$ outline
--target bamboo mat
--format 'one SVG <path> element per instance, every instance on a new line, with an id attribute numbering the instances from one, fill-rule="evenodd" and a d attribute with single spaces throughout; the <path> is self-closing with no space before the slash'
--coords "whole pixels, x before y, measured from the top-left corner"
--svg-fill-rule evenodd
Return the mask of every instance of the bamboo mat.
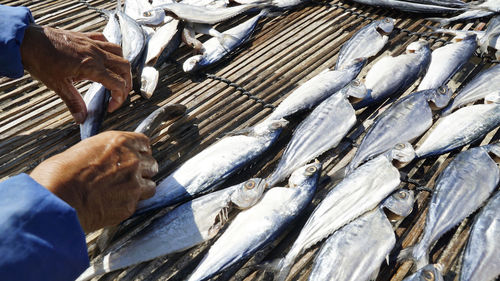
<path id="1" fill-rule="evenodd" d="M 229 132 L 256 124 L 267 116 L 275 106 L 300 85 L 326 68 L 334 65 L 341 45 L 371 19 L 396 18 L 396 30 L 382 53 L 370 61 L 358 77 L 363 77 L 374 62 L 384 55 L 397 55 L 402 53 L 408 44 L 423 37 L 419 33 L 428 31 L 422 24 L 435 25 L 418 16 L 356 4 L 346 0 L 334 0 L 330 2 L 312 3 L 278 16 L 263 19 L 251 40 L 225 60 L 204 72 L 233 81 L 260 100 L 252 99 L 222 80 L 207 78 L 204 74 L 190 75 L 184 74 L 180 65 L 192 53 L 183 45 L 173 54 L 173 60 L 161 66 L 158 89 L 149 101 L 133 93 L 129 102 L 107 117 L 102 130 L 133 130 L 150 112 L 167 103 L 181 103 L 188 107 L 186 115 L 161 125 L 152 138 L 153 155 L 161 165 L 156 180 L 164 178 L 179 165 Z M 0 179 L 24 172 L 28 172 L 45 159 L 79 142 L 79 128 L 60 99 L 43 85 L 27 74 L 16 80 L 0 78 Z M 283 256 L 291 245 L 313 209 L 336 183 L 336 172 L 348 163 L 356 150 L 351 142 L 360 142 L 366 129 L 381 112 L 398 97 L 394 97 L 383 104 L 356 111 L 358 122 L 338 147 L 325 153 L 319 158 L 323 163 L 323 170 L 318 191 L 313 201 L 300 218 L 269 246 L 217 276 L 212 280 L 271 280 L 271 276 L 255 267 L 259 262 Z M 106 20 L 80 2 L 73 0 L 45 1 L 10 1 L 2 0 L 1 4 L 29 6 L 38 24 L 80 31 L 102 31 Z M 108 274 L 95 280 L 185 280 L 216 238 L 208 242 L 184 252 L 159 258 L 124 270 Z M 431 250 L 431 262 L 442 264 L 446 280 L 458 280 L 462 252 L 474 217 L 470 217 L 439 240 Z M 222 187 L 241 182 L 251 177 L 265 177 L 270 174 L 292 134 L 294 128 L 306 115 L 293 118 L 289 127 L 284 130 L 276 144 L 252 165 L 240 173 L 231 177 Z M 433 188 L 437 176 L 456 153 L 449 153 L 441 156 L 414 161 L 402 170 L 411 183 L 405 182 L 400 185 L 414 190 L 417 184 Z M 413 213 L 396 226 L 397 243 L 392 255 L 397 254 L 401 248 L 415 243 L 421 235 L 430 194 L 420 191 Z M 491 66 L 491 61 L 474 55 L 463 69 L 447 85 L 456 90 L 480 71 Z M 389 264 L 383 264 L 377 280 L 400 281 L 409 273 L 411 262 L 397 263 L 391 259 Z M 307 280 L 318 244 L 298 260 L 292 270 L 292 280 Z M 146 217 L 121 229 L 115 238 L 122 241 L 146 225 L 152 219 Z M 450 28 L 468 30 L 483 30 L 486 22 L 478 20 L 472 22 L 455 24 Z M 434 49 L 452 38 L 447 35 L 424 36 Z M 500 134 L 497 128 L 472 146 L 487 144 L 498 139 Z M 96 8 L 114 8 L 114 1 L 97 0 L 89 2 Z M 216 26 L 221 32 L 249 17 L 244 16 Z M 88 235 L 89 253 L 94 257 L 97 232 Z M 84 94 L 90 82 L 81 82 L 76 87 Z M 402 95 L 416 90 L 417 83 Z"/>

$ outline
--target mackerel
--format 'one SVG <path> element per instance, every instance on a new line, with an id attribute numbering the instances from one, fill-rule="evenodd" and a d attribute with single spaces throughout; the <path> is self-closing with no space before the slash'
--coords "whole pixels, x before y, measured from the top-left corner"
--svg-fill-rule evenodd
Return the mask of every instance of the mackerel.
<path id="1" fill-rule="evenodd" d="M 422 135 L 432 126 L 433 120 L 433 110 L 440 109 L 447 105 L 451 97 L 452 93 L 445 85 L 438 89 L 434 89 L 415 92 L 401 99 L 393 104 L 386 110 L 376 118 L 373 124 L 368 130 L 354 156 L 346 169 L 346 173 L 351 172 L 362 163 L 368 159 L 372 158 L 390 149 L 398 143 L 412 141 Z"/>
<path id="2" fill-rule="evenodd" d="M 441 273 L 441 266 L 438 264 L 429 264 L 422 268 L 418 270 L 418 271 L 404 279 L 402 280 L 405 281 L 444 281 L 443 277 Z"/>
<path id="3" fill-rule="evenodd" d="M 275 170 L 268 179 L 269 184 L 272 186 L 288 177 L 295 169 L 307 163 L 331 148 L 336 147 L 356 122 L 355 112 L 348 99 L 351 98 L 362 99 L 366 93 L 366 89 L 358 80 L 354 80 L 345 87 L 325 100 L 316 108 L 307 117 L 295 130 L 292 137 L 285 150 Z"/>
<path id="4" fill-rule="evenodd" d="M 225 137 L 202 151 L 185 162 L 165 179 L 158 184 L 155 195 L 151 198 L 138 202 L 136 214 L 165 206 L 169 206 L 187 199 L 199 193 L 213 189 L 224 182 L 229 176 L 242 169 L 245 165 L 254 160 L 272 145 L 280 134 L 281 130 L 288 122 L 284 120 L 279 120 L 271 122 L 261 123 L 252 128 L 248 128 L 244 134 Z"/>
<path id="5" fill-rule="evenodd" d="M 442 154 L 475 141 L 482 137 L 495 128 L 500 125 L 500 93 L 495 93 L 484 98 L 487 102 L 491 99 L 493 103 L 489 104 L 481 104 L 464 107 L 451 114 L 441 118 L 437 121 L 435 126 L 428 132 L 423 141 L 416 150 L 416 155 L 420 158 L 424 158 L 429 156 Z"/>
<path id="6" fill-rule="evenodd" d="M 281 261 L 279 265 L 280 269 L 279 274 L 275 280 L 282 281 L 286 278 L 296 258 L 312 246 L 326 238 L 339 229 L 378 205 L 381 201 L 398 188 L 400 181 L 400 175 L 398 170 L 392 163 L 397 163 L 401 164 L 410 162 L 414 158 L 414 153 L 410 144 L 399 144 L 392 150 L 369 161 L 348 175 L 330 191 L 313 212 L 302 229 L 298 237 L 287 254 Z"/>
<path id="7" fill-rule="evenodd" d="M 413 191 L 407 190 L 400 190 L 386 199 L 380 206 L 369 212 L 363 215 L 334 233 L 325 241 L 314 260 L 311 273 L 308 280 L 313 281 L 333 280 L 340 281 L 367 281 L 376 276 L 383 261 L 387 259 L 396 242 L 393 226 L 384 212 L 384 208 L 388 208 L 391 213 L 396 214 L 402 219 L 412 212 L 414 201 L 414 196 Z M 393 201 L 386 205 L 385 201 Z"/>
<path id="8" fill-rule="evenodd" d="M 398 259 L 410 259 L 414 261 L 418 270 L 429 263 L 428 257 L 431 246 L 443 235 L 480 207 L 488 198 L 498 185 L 500 177 L 500 171 L 496 163 L 489 154 L 494 151 L 498 152 L 498 146 L 483 146 L 470 149 L 460 153 L 454 158 L 438 177 L 427 213 L 425 227 L 423 235 L 419 242 L 415 245 L 402 250 Z"/>
<path id="9" fill-rule="evenodd" d="M 388 35 L 393 31 L 394 25 L 394 19 L 390 18 L 384 18 L 386 19 L 374 21 L 362 28 L 357 32 L 344 44 L 340 50 L 335 69 L 338 69 L 351 64 L 357 58 L 369 58 L 377 54 L 386 44 L 388 40 Z"/>
<path id="10" fill-rule="evenodd" d="M 275 239 L 302 211 L 311 201 L 316 189 L 321 167 L 321 163 L 317 162 L 302 167 L 295 171 L 290 178 L 288 187 L 274 187 L 267 191 L 259 202 L 252 207 L 239 213 L 220 237 L 211 247 L 200 263 L 187 281 L 203 280 L 207 279 L 235 263 L 253 254 L 262 247 Z"/>
<path id="11" fill-rule="evenodd" d="M 500 192 L 497 191 L 495 195 L 491 198 L 487 204 L 480 212 L 473 223 L 471 233 L 469 237 L 462 264 L 460 279 L 462 281 L 474 280 L 483 281 L 495 280 L 500 274 L 500 269 L 497 264 L 500 260 Z M 500 151 L 498 151 L 496 157 L 500 157 Z M 497 149 L 500 149 L 500 145 L 497 144 Z"/>
<path id="12" fill-rule="evenodd" d="M 241 209 L 248 209 L 257 203 L 261 197 L 267 185 L 264 179 L 255 178 L 234 186 L 206 195 L 185 203 L 177 207 L 163 216 L 157 218 L 145 228 L 124 243 L 110 250 L 91 265 L 77 280 L 81 281 L 90 279 L 96 276 L 160 257 L 185 250 L 200 244 L 213 238 L 225 224 L 228 219 L 228 214 L 235 206 Z"/>
<path id="13" fill-rule="evenodd" d="M 480 100 L 484 98 L 488 95 L 492 93 L 497 92 L 500 86 L 500 65 L 496 65 L 480 73 L 475 77 L 460 90 L 454 99 L 450 104 L 442 113 L 443 117 L 444 116 L 451 114 L 454 110 L 467 104 Z"/>
<path id="14" fill-rule="evenodd" d="M 363 57 L 355 60 L 352 64 L 344 67 L 338 70 L 326 69 L 307 81 L 294 91 L 279 104 L 266 120 L 277 120 L 288 117 L 299 112 L 310 109 L 341 89 L 345 86 L 357 76 L 367 61 Z"/>
<path id="15" fill-rule="evenodd" d="M 406 53 L 396 57 L 388 56 L 384 57 L 375 63 L 368 72 L 365 79 L 365 85 L 369 92 L 366 98 L 356 105 L 357 109 L 388 97 L 403 92 L 421 76 L 425 73 L 430 63 L 431 58 L 431 54 L 428 43 L 423 40 L 409 44 L 406 49 Z"/>
<path id="16" fill-rule="evenodd" d="M 477 38 L 475 34 L 470 34 L 463 38 L 454 38 L 455 43 L 449 44 L 442 47 L 438 48 L 432 52 L 431 61 L 428 69 L 417 90 L 435 89 L 447 83 L 456 72 L 462 68 L 464 64 L 468 61 L 476 49 L 477 47 L 476 38 Z"/>

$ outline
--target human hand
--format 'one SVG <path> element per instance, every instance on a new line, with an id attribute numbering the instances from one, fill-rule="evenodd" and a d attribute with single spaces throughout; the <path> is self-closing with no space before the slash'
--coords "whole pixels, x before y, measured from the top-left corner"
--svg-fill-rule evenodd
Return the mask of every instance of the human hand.
<path id="1" fill-rule="evenodd" d="M 119 223 L 133 214 L 138 201 L 154 196 L 156 183 L 150 179 L 158 172 L 158 165 L 152 156 L 148 138 L 142 134 L 131 132 L 107 131 L 82 141 L 67 150 L 44 161 L 31 172 L 30 176 L 39 183 L 73 207 L 76 211 L 82 228 L 87 232 Z"/>
<path id="2" fill-rule="evenodd" d="M 112 98 L 109 103 L 108 108 L 109 113 L 116 110 L 125 100 L 132 87 L 130 63 L 122 57 L 121 47 L 107 41 L 102 33 L 83 33 L 45 27 L 32 24 L 26 28 L 21 47 L 21 55 L 24 68 L 34 77 L 38 79 L 60 96 L 69 109 L 77 123 L 81 123 L 85 120 L 87 112 L 85 104 L 80 94 L 72 84 L 81 80 L 91 80 L 102 84 L 111 91 Z"/>

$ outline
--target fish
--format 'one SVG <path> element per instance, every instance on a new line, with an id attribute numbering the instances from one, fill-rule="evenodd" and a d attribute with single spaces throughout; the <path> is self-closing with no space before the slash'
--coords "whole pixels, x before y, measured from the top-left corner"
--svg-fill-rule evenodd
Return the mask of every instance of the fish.
<path id="1" fill-rule="evenodd" d="M 124 12 L 139 24 L 144 25 L 156 26 L 164 23 L 165 13 L 159 10 L 154 10 L 152 4 L 147 0 L 124 0 Z"/>
<path id="2" fill-rule="evenodd" d="M 182 0 L 178 2 L 185 4 L 196 6 L 200 6 L 213 9 L 218 8 L 223 8 L 228 6 L 229 2 L 228 0 Z M 258 0 L 260 1 L 262 0 Z"/>
<path id="3" fill-rule="evenodd" d="M 357 58 L 369 58 L 379 53 L 381 49 L 385 46 L 388 40 L 388 35 L 394 30 L 394 19 L 390 18 L 386 18 L 374 21 L 359 30 L 341 47 L 335 67 L 336 70 L 344 66 L 352 64 L 352 61 Z"/>
<path id="4" fill-rule="evenodd" d="M 109 100 L 111 96 L 111 92 L 105 88 L 101 83 L 93 82 L 87 91 L 83 98 L 87 109 L 87 116 L 84 122 L 80 126 L 80 135 L 82 140 L 92 136 L 98 134 L 101 128 L 101 125 L 105 117 Z M 108 21 L 103 31 L 104 37 L 110 42 L 119 45 L 121 44 L 122 37 L 120 27 L 120 25 L 116 16 L 116 11 L 101 10 L 108 17 Z"/>
<path id="5" fill-rule="evenodd" d="M 220 37 L 210 39 L 203 43 L 202 49 L 203 53 L 200 55 L 196 55 L 189 58 L 183 63 L 183 70 L 186 72 L 192 72 L 201 68 L 212 64 L 218 61 L 233 50 L 248 40 L 252 34 L 260 18 L 264 17 L 268 11 L 263 9 L 259 14 L 240 24 L 233 27 L 222 33 L 225 37 L 225 39 L 221 41 Z"/>
<path id="6" fill-rule="evenodd" d="M 336 147 L 356 122 L 355 112 L 349 101 L 349 98 L 362 99 L 366 93 L 364 85 L 357 80 L 354 80 L 345 87 L 325 100 L 312 111 L 305 120 L 301 122 L 295 130 L 294 133 L 273 173 L 266 179 L 271 186 L 283 180 L 299 167 L 307 163 L 331 148 Z"/>
<path id="7" fill-rule="evenodd" d="M 442 86 L 437 89 L 433 89 L 415 92 L 399 100 L 393 104 L 376 118 L 373 124 L 368 130 L 354 156 L 346 169 L 346 173 L 349 173 L 366 160 L 374 157 L 390 149 L 398 143 L 412 141 L 426 132 L 433 125 L 433 111 L 442 108 L 447 105 L 451 97 L 452 93 L 447 86 Z"/>
<path id="8" fill-rule="evenodd" d="M 491 19 L 488 23 L 486 30 L 484 32 L 484 36 L 480 38 L 478 43 L 480 47 L 480 49 L 483 54 L 487 54 L 489 52 L 488 48 L 491 46 L 492 47 L 497 45 L 498 38 L 500 34 L 500 16 L 496 16 Z M 499 48 L 495 48 L 496 51 Z"/>
<path id="9" fill-rule="evenodd" d="M 308 279 L 310 281 L 337 280 L 336 281 L 362 281 L 375 280 L 370 278 L 377 275 L 381 264 L 389 255 L 396 243 L 396 239 L 392 225 L 389 219 L 384 212 L 385 202 L 373 210 L 366 213 L 335 232 L 324 242 L 314 260 L 311 273 Z M 393 201 L 388 204 L 391 213 L 399 213 L 401 219 L 412 212 L 414 201 L 414 195 L 412 190 L 399 190 L 389 197 L 384 201 Z"/>
<path id="10" fill-rule="evenodd" d="M 225 181 L 229 176 L 242 169 L 245 165 L 254 160 L 271 146 L 276 140 L 280 133 L 282 128 L 289 123 L 285 120 L 276 120 L 278 121 L 260 123 L 253 127 L 247 129 L 243 132 L 239 134 L 225 137 L 200 152 L 196 155 L 189 159 L 157 185 L 155 195 L 151 198 L 145 200 L 139 201 L 137 208 L 136 215 L 151 210 L 175 204 L 203 192 L 214 189 Z"/>
<path id="11" fill-rule="evenodd" d="M 367 96 L 360 102 L 355 105 L 356 109 L 378 102 L 387 97 L 403 92 L 421 76 L 426 72 L 431 60 L 431 52 L 427 41 L 423 40 L 419 40 L 408 45 L 405 53 L 395 57 L 390 56 L 386 56 L 377 61 L 368 72 L 365 78 L 365 85 L 369 92 Z"/>
<path id="12" fill-rule="evenodd" d="M 424 158 L 429 156 L 442 154 L 448 152 L 465 145 L 473 142 L 485 135 L 496 127 L 500 125 L 500 93 L 495 93 L 484 98 L 488 101 L 490 99 L 494 102 L 490 104 L 479 104 L 465 107 L 458 110 L 447 116 L 439 118 L 434 127 L 429 130 L 424 137 L 423 141 L 416 149 L 416 154 L 418 158 Z"/>
<path id="13" fill-rule="evenodd" d="M 478 18 L 486 17 L 494 14 L 494 12 L 487 10 L 477 9 L 473 9 L 471 10 L 467 10 L 460 14 L 456 16 L 449 18 L 445 18 L 435 17 L 427 18 L 427 20 L 438 22 L 441 26 L 445 26 L 457 21 L 463 21 L 470 20 Z"/>
<path id="14" fill-rule="evenodd" d="M 198 245 L 215 237 L 228 220 L 228 213 L 236 207 L 242 210 L 250 208 L 259 201 L 267 185 L 265 180 L 258 178 L 254 178 L 242 183 L 202 196 L 179 206 L 162 216 L 155 219 L 145 228 L 133 236 L 124 243 L 113 247 L 94 262 L 77 280 L 79 281 L 88 280 L 96 276 L 124 268 L 163 256 L 183 251 Z"/>
<path id="15" fill-rule="evenodd" d="M 478 37 L 474 34 L 470 34 L 463 38 L 458 38 L 456 37 L 452 40 L 454 43 L 446 45 L 436 49 L 432 52 L 431 61 L 428 69 L 417 90 L 435 89 L 447 83 L 456 72 L 461 69 L 466 62 L 470 59 L 477 47 L 476 38 Z"/>
<path id="16" fill-rule="evenodd" d="M 146 55 L 146 65 L 154 66 L 158 66 L 162 64 L 166 58 L 168 58 L 179 46 L 181 42 L 180 37 L 180 20 L 173 20 L 158 28 L 149 40 L 148 47 Z"/>
<path id="17" fill-rule="evenodd" d="M 438 264 L 429 264 L 419 270 L 411 275 L 402 280 L 405 281 L 444 281 L 443 277 L 441 273 L 442 267 Z"/>
<path id="18" fill-rule="evenodd" d="M 197 53 L 202 53 L 204 48 L 203 47 L 203 43 L 196 38 L 196 34 L 193 26 L 186 24 L 183 29 L 182 32 L 182 42 L 184 42 L 187 46 L 191 48 Z"/>
<path id="19" fill-rule="evenodd" d="M 118 11 L 117 14 L 120 23 L 120 27 L 122 35 L 122 49 L 124 58 L 128 60 L 131 64 L 131 68 L 133 73 L 140 73 L 140 70 L 144 63 L 142 60 L 143 56 L 142 55 L 146 47 L 147 43 L 147 38 L 144 30 L 140 27 L 138 23 L 126 14 L 122 12 Z"/>
<path id="20" fill-rule="evenodd" d="M 383 200 L 399 187 L 400 181 L 400 175 L 398 170 L 393 164 L 403 165 L 410 162 L 414 156 L 414 152 L 410 143 L 396 145 L 394 149 L 383 154 L 367 162 L 348 175 L 330 191 L 315 209 L 305 224 L 297 238 L 286 255 L 278 264 L 279 272 L 275 279 L 277 281 L 281 281 L 285 280 L 296 258 L 312 246 L 328 237 L 337 230 L 351 222 L 360 216 L 376 207 Z"/>
<path id="21" fill-rule="evenodd" d="M 319 161 L 296 169 L 289 179 L 288 187 L 274 187 L 265 192 L 260 201 L 252 207 L 239 213 L 223 233 L 210 248 L 207 253 L 187 280 L 190 281 L 205 280 L 244 258 L 254 254 L 258 250 L 276 238 L 302 211 L 311 201 L 316 189 L 321 167 Z"/>
<path id="22" fill-rule="evenodd" d="M 475 219 L 472 228 L 463 257 L 460 278 L 461 281 L 474 280 L 495 280 L 500 274 L 500 269 L 497 262 L 500 261 L 499 241 L 500 235 L 500 192 L 497 192 L 482 209 Z M 500 157 L 499 153 L 497 157 Z"/>
<path id="23" fill-rule="evenodd" d="M 282 118 L 286 118 L 292 115 L 312 108 L 327 98 L 341 89 L 354 79 L 359 73 L 367 61 L 365 58 L 358 58 L 350 65 L 340 68 L 342 69 L 335 70 L 328 68 L 324 70 L 303 84 L 295 90 L 280 103 L 266 119 L 267 120 L 278 120 Z"/>
<path id="24" fill-rule="evenodd" d="M 497 92 L 500 85 L 500 65 L 496 65 L 481 72 L 476 76 L 459 91 L 448 107 L 445 108 L 441 114 L 443 116 L 449 115 L 458 108 L 470 103 L 475 102 L 484 98 L 492 93 Z"/>
<path id="25" fill-rule="evenodd" d="M 155 67 L 149 66 L 144 66 L 141 73 L 141 79 L 140 92 L 141 96 L 142 96 L 147 99 L 151 98 L 156 88 L 158 82 L 159 74 L 158 69 L 157 71 Z"/>
<path id="26" fill-rule="evenodd" d="M 184 21 L 195 23 L 215 24 L 227 20 L 245 12 L 251 9 L 264 7 L 266 4 L 260 3 L 232 6 L 234 7 L 208 9 L 202 6 L 191 5 L 180 2 L 175 2 L 171 3 L 161 4 L 153 7 L 154 10 L 163 11 L 174 14 L 178 18 Z"/>
<path id="27" fill-rule="evenodd" d="M 466 8 L 464 7 L 451 7 L 438 5 L 426 4 L 411 2 L 395 0 L 354 0 L 354 2 L 379 7 L 384 7 L 391 8 L 407 12 L 418 13 L 429 13 L 433 14 L 450 13 L 454 13 L 462 11 Z"/>
<path id="28" fill-rule="evenodd" d="M 464 151 L 455 156 L 455 157 L 442 172 L 437 179 L 428 210 L 423 235 L 418 243 L 402 250 L 397 258 L 401 260 L 409 259 L 414 261 L 417 270 L 429 264 L 429 253 L 431 245 L 447 232 L 480 207 L 488 198 L 498 185 L 500 178 L 500 171 L 496 163 L 489 154 L 493 150 L 491 146 L 481 146 Z"/>
<path id="29" fill-rule="evenodd" d="M 178 117 L 184 114 L 187 110 L 186 106 L 179 104 L 173 104 L 167 103 L 154 111 L 143 120 L 136 128 L 134 132 L 143 134 L 150 137 L 152 133 L 158 126 L 161 122 Z"/>
<path id="30" fill-rule="evenodd" d="M 404 1 L 417 3 L 421 4 L 425 4 L 441 6 L 452 7 L 466 8 L 468 5 L 468 4 L 460 0 L 406 0 Z"/>

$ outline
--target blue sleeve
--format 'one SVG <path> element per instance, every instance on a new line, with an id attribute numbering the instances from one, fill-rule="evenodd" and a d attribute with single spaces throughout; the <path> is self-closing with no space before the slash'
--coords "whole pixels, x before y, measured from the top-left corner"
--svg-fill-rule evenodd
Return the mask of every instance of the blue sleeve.
<path id="1" fill-rule="evenodd" d="M 13 7 L 0 5 L 0 76 L 6 76 L 12 78 L 19 78 L 24 74 L 21 56 L 20 46 L 24 36 L 24 32 L 27 26 L 34 21 L 29 9 L 25 7 Z"/>
<path id="2" fill-rule="evenodd" d="M 89 265 L 85 237 L 78 220 L 75 210 L 66 203 L 39 184 L 26 174 L 21 174 L 0 183 L 0 280 L 49 280 L 53 281 L 64 280 L 75 280 Z"/>

